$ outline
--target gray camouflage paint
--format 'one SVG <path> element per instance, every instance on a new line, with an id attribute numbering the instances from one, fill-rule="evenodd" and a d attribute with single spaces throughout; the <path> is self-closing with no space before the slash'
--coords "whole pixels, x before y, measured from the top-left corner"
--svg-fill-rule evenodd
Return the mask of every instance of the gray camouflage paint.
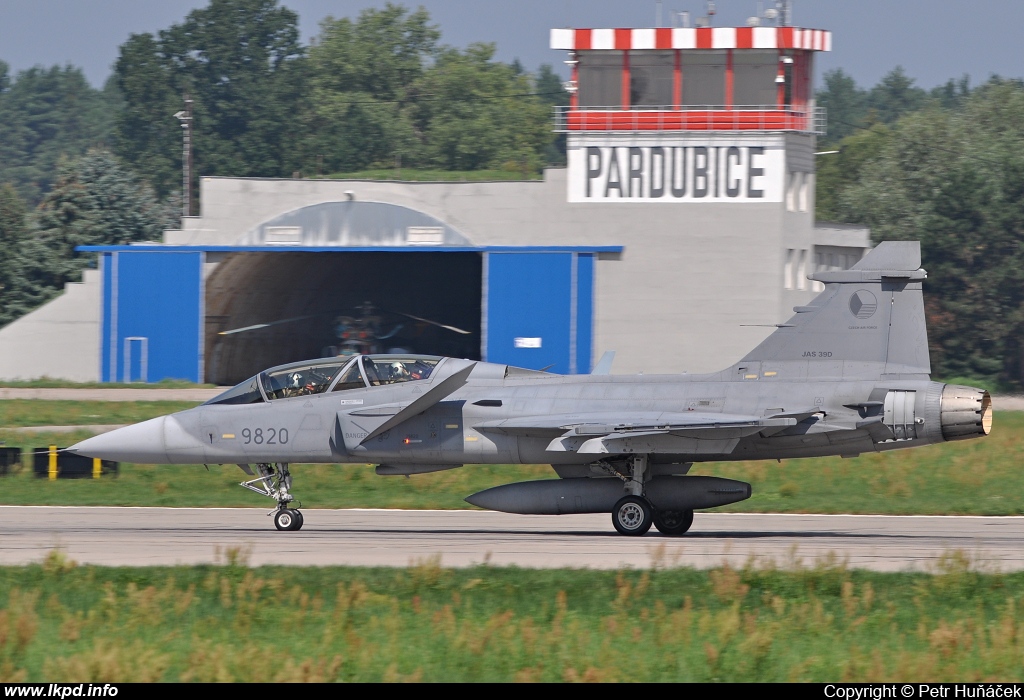
<path id="1" fill-rule="evenodd" d="M 987 392 L 930 381 L 919 244 L 915 242 L 884 242 L 850 270 L 812 275 L 826 289 L 733 366 L 708 375 L 554 375 L 500 365 L 449 358 L 441 359 L 427 380 L 295 397 L 248 405 L 206 405 L 90 438 L 69 449 L 82 455 L 142 463 L 378 463 L 380 473 L 415 473 L 480 463 L 550 463 L 562 478 L 609 475 L 591 465 L 621 463 L 631 455 L 648 454 L 653 477 L 685 473 L 693 462 L 845 455 L 904 448 L 987 434 L 992 422 Z M 262 441 L 239 439 L 259 430 Z"/>

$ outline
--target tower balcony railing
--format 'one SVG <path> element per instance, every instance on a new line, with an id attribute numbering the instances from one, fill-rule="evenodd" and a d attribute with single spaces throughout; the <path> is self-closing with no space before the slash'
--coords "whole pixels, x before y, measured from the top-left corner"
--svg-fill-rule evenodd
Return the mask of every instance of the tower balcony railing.
<path id="1" fill-rule="evenodd" d="M 702 131 L 729 132 L 787 131 L 823 136 L 826 132 L 827 114 L 824 107 L 808 108 L 804 107 L 768 105 L 721 105 L 649 106 L 626 108 L 620 106 L 555 106 L 555 133 L 608 133 L 641 132 Z"/>

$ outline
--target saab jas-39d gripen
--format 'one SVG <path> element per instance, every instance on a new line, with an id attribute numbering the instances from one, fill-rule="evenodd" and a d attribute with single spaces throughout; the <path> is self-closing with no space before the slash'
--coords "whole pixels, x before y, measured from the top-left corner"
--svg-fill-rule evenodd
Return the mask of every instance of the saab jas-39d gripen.
<path id="1" fill-rule="evenodd" d="M 365 355 L 309 361 L 269 369 L 197 407 L 92 437 L 68 448 L 76 454 L 126 462 L 182 464 L 236 463 L 253 478 L 241 485 L 277 500 L 274 521 L 279 530 L 300 530 L 304 517 L 293 505 L 291 463 L 375 463 L 380 475 L 410 475 L 458 468 L 468 464 L 550 464 L 559 478 L 506 484 L 471 495 L 465 500 L 482 508 L 522 514 L 610 513 L 617 532 L 641 536 L 653 525 L 665 535 L 681 535 L 691 527 L 694 511 L 741 501 L 751 496 L 750 484 L 718 477 L 686 475 L 695 462 L 857 455 L 988 435 L 992 422 L 991 398 L 985 390 L 931 381 L 922 287 L 925 277 L 917 242 L 884 242 L 849 270 L 814 273 L 824 290 L 732 367 L 708 375 L 609 375 L 607 354 L 593 374 L 564 376 L 499 364 L 423 355 Z"/>

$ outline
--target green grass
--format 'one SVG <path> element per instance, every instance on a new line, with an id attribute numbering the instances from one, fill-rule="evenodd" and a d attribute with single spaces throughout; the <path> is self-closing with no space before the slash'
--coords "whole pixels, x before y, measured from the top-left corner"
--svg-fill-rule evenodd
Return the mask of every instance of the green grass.
<path id="1" fill-rule="evenodd" d="M 1024 412 L 997 413 L 993 433 L 985 438 L 863 456 L 855 459 L 827 458 L 796 460 L 697 464 L 691 473 L 716 475 L 747 481 L 753 485 L 753 498 L 720 510 L 765 512 L 1024 515 L 1024 475 L 1020 458 L 1024 444 Z M 271 502 L 236 486 L 247 477 L 236 466 L 188 466 L 123 464 L 118 479 L 47 482 L 34 479 L 27 470 L 3 480 L 1 504 L 213 506 L 263 506 Z M 554 472 L 546 465 L 473 465 L 450 471 L 404 477 L 378 477 L 368 465 L 298 465 L 293 465 L 293 491 L 306 507 L 471 508 L 462 499 L 471 493 L 500 484 L 533 479 L 554 478 Z M 153 402 L 153 406 L 96 402 L 95 412 L 110 408 L 110 413 L 79 413 L 81 423 L 128 422 L 163 413 L 169 402 Z M 84 431 L 67 434 L 29 434 L 0 429 L 0 442 L 25 448 L 69 445 L 90 435 Z M 121 406 L 143 407 L 153 414 L 121 414 Z M 40 423 L 57 422 L 57 416 L 32 418 Z M 37 401 L 40 411 L 60 402 Z M 68 422 L 68 411 L 60 414 L 60 423 Z"/>
<path id="2" fill-rule="evenodd" d="M 0 568 L 0 681 L 118 682 L 181 681 L 843 681 L 1020 681 L 1024 676 L 1024 574 L 980 574 L 958 553 L 948 555 L 933 574 L 882 574 L 826 565 L 794 571 L 739 569 L 667 569 L 643 571 L 538 570 L 486 567 L 451 570 L 429 560 L 405 569 L 245 567 L 245 551 L 223 551 L 221 566 L 126 568 L 76 566 L 55 550 L 39 565 Z"/>
<path id="3" fill-rule="evenodd" d="M 524 174 L 522 170 L 510 170 L 500 169 L 465 171 L 455 171 L 403 168 L 399 169 L 392 168 L 387 169 L 380 168 L 344 173 L 329 174 L 326 179 L 381 180 L 416 181 L 429 182 L 472 182 L 538 180 L 542 178 L 541 174 L 531 171 Z"/>
<path id="4" fill-rule="evenodd" d="M 935 514 L 1024 515 L 1024 473 L 1021 469 L 1021 456 L 1024 451 L 1024 412 L 998 412 L 995 417 L 993 432 L 987 437 L 890 452 L 865 454 L 851 460 L 837 457 L 792 460 L 701 464 L 694 467 L 691 474 L 708 474 L 747 481 L 753 485 L 753 498 L 720 510 L 761 512 Z"/>
<path id="5" fill-rule="evenodd" d="M 115 425 L 132 423 L 195 407 L 199 403 L 184 401 L 146 401 L 128 402 L 8 399 L 0 402 L 0 426 L 9 427 L 95 425 Z"/>
<path id="6" fill-rule="evenodd" d="M 118 478 L 49 481 L 36 478 L 28 467 L 1 480 L 0 505 L 100 505 L 123 506 L 266 507 L 271 507 L 274 502 L 237 486 L 240 481 L 253 479 L 234 465 L 188 465 L 143 465 L 121 464 Z M 305 508 L 344 508 L 367 507 L 421 509 L 448 509 L 473 508 L 462 500 L 467 495 L 494 485 L 525 479 L 547 478 L 554 475 L 548 466 L 473 465 L 462 469 L 411 477 L 377 476 L 369 465 L 299 465 L 291 465 L 294 482 L 292 491 Z M 13 435 L 0 431 L 0 440 L 26 448 L 44 448 L 50 444 L 67 446 L 90 435 L 85 432 L 66 434 Z"/>
<path id="7" fill-rule="evenodd" d="M 21 381 L 5 380 L 0 381 L 0 388 L 80 388 L 101 389 L 116 388 L 148 389 L 207 388 L 217 388 L 212 384 L 199 384 L 184 380 L 167 379 L 152 383 L 80 382 L 43 377 L 37 379 Z"/>

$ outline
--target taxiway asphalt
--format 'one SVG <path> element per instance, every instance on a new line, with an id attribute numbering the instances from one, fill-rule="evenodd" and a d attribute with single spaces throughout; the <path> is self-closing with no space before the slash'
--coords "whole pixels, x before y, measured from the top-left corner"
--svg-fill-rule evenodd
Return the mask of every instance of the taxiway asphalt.
<path id="1" fill-rule="evenodd" d="M 305 525 L 300 532 L 276 532 L 265 509 L 0 506 L 0 566 L 41 561 L 51 549 L 58 548 L 76 562 L 120 566 L 222 563 L 229 549 L 237 548 L 250 565 L 327 565 L 402 566 L 439 559 L 444 566 L 466 566 L 485 563 L 536 568 L 641 568 L 678 566 L 711 567 L 727 562 L 738 567 L 753 559 L 756 564 L 784 567 L 809 566 L 830 558 L 851 567 L 888 571 L 937 571 L 941 558 L 959 550 L 980 570 L 1024 570 L 1024 517 L 817 515 L 697 513 L 691 533 L 682 538 L 661 536 L 655 530 L 640 539 L 615 534 L 608 515 L 526 516 L 480 511 L 340 510 L 304 509 Z"/>

